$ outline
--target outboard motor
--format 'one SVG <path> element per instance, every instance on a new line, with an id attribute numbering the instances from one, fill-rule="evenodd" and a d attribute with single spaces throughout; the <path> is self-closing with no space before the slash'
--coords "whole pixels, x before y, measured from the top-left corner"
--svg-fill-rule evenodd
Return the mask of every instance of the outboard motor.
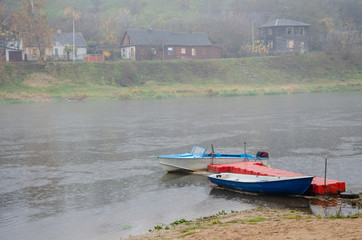
<path id="1" fill-rule="evenodd" d="M 269 159 L 269 155 L 268 152 L 264 152 L 258 151 L 256 155 L 257 158 L 264 158 Z"/>

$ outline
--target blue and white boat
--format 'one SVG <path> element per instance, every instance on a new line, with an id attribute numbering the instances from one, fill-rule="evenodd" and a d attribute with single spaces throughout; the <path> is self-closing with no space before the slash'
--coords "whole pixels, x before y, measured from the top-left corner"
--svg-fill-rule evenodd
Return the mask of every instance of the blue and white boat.
<path id="1" fill-rule="evenodd" d="M 307 191 L 310 186 L 314 176 L 281 177 L 264 176 L 254 175 L 241 174 L 229 173 L 220 173 L 218 174 L 209 175 L 208 177 L 211 182 L 219 186 L 231 189 L 250 192 L 261 193 L 281 194 L 296 195 L 302 195 Z"/>
<path id="2" fill-rule="evenodd" d="M 164 170 L 168 172 L 181 171 L 200 171 L 207 170 L 209 164 L 221 164 L 237 162 L 246 161 L 254 161 L 263 162 L 263 164 L 267 165 L 268 153 L 264 152 L 258 152 L 256 156 L 248 154 L 228 154 L 214 153 L 214 150 L 210 153 L 206 153 L 206 149 L 195 145 L 190 153 L 185 153 L 168 155 L 158 156 L 160 164 Z"/>

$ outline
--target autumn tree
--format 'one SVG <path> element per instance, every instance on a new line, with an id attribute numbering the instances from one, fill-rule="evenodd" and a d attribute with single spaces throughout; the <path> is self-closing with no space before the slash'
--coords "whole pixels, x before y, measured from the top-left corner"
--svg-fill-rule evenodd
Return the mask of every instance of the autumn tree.
<path id="1" fill-rule="evenodd" d="M 131 26 L 130 21 L 131 23 L 132 17 L 132 16 L 129 10 L 125 8 L 121 9 L 120 9 L 115 13 L 105 17 L 101 18 L 101 27 L 99 33 L 99 34 L 101 38 L 101 42 L 108 43 L 111 45 L 116 47 L 119 46 L 119 42 L 122 36 L 122 35 L 129 26 Z"/>
<path id="2" fill-rule="evenodd" d="M 15 40 L 15 35 L 13 31 L 11 31 L 11 17 L 8 13 L 7 7 L 5 3 L 1 2 L 0 3 L 0 42 L 4 42 L 11 41 Z"/>
<path id="3" fill-rule="evenodd" d="M 14 23 L 12 26 L 13 31 L 15 32 L 18 38 L 22 40 L 24 49 L 27 48 L 33 48 L 35 47 L 39 49 L 39 59 L 45 59 L 45 52 L 47 48 L 51 47 L 52 42 L 51 38 L 52 34 L 52 30 L 48 23 L 48 18 L 45 7 L 46 7 L 46 0 L 25 0 L 21 2 L 19 11 L 15 12 L 14 17 Z"/>
<path id="4" fill-rule="evenodd" d="M 319 33 L 319 41 L 321 45 L 322 49 L 328 51 L 334 47 L 335 47 L 333 43 L 334 37 L 333 39 L 333 34 L 335 31 L 335 25 L 333 19 L 330 17 L 325 17 L 327 18 L 320 19 L 318 22 L 317 28 Z"/>

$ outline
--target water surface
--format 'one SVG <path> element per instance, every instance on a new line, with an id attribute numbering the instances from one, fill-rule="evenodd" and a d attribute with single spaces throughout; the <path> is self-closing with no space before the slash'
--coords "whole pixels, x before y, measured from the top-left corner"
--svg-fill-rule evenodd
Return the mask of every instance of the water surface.
<path id="1" fill-rule="evenodd" d="M 262 206 L 294 208 L 318 214 L 323 204 L 303 198 L 289 197 L 244 195 L 212 187 L 203 174 L 184 175 L 163 173 L 155 156 L 169 154 L 187 152 L 195 145 L 209 148 L 212 143 L 216 152 L 242 153 L 246 141 L 248 153 L 253 154 L 260 150 L 270 152 L 272 167 L 320 177 L 324 177 L 324 159 L 328 159 L 328 178 L 345 181 L 348 190 L 362 193 L 362 93 L 353 93 L 311 94 L 298 95 L 219 98 L 192 98 L 134 101 L 94 101 L 24 104 L 0 105 L 0 239 L 55 239 L 117 239 L 142 232 L 161 224 L 168 224 L 181 218 L 190 219 L 216 214 L 220 211 L 242 210 Z"/>

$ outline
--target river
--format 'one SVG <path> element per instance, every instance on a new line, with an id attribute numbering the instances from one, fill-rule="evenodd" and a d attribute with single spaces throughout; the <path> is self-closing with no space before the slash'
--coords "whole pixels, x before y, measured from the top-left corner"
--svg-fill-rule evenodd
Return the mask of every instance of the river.
<path id="1" fill-rule="evenodd" d="M 322 208 L 319 200 L 291 197 L 245 195 L 212 187 L 204 174 L 166 174 L 158 164 L 157 155 L 188 152 L 194 144 L 209 148 L 212 143 L 216 152 L 243 153 L 245 141 L 248 153 L 253 154 L 260 150 L 269 152 L 271 158 L 269 162 L 272 167 L 314 176 L 324 177 L 324 160 L 328 159 L 327 178 L 346 182 L 347 190 L 362 192 L 362 92 L 339 93 L 219 98 L 185 98 L 161 100 L 119 101 L 91 101 L 44 103 L 1 104 L 0 112 L 0 239 L 7 240 L 18 239 L 35 240 L 70 240 L 117 239 L 144 232 L 158 225 L 167 224 L 183 218 L 188 220 L 216 214 L 221 211 L 242 210 L 263 206 L 295 208 L 317 214 Z M 331 200 L 328 204 L 335 208 Z"/>

